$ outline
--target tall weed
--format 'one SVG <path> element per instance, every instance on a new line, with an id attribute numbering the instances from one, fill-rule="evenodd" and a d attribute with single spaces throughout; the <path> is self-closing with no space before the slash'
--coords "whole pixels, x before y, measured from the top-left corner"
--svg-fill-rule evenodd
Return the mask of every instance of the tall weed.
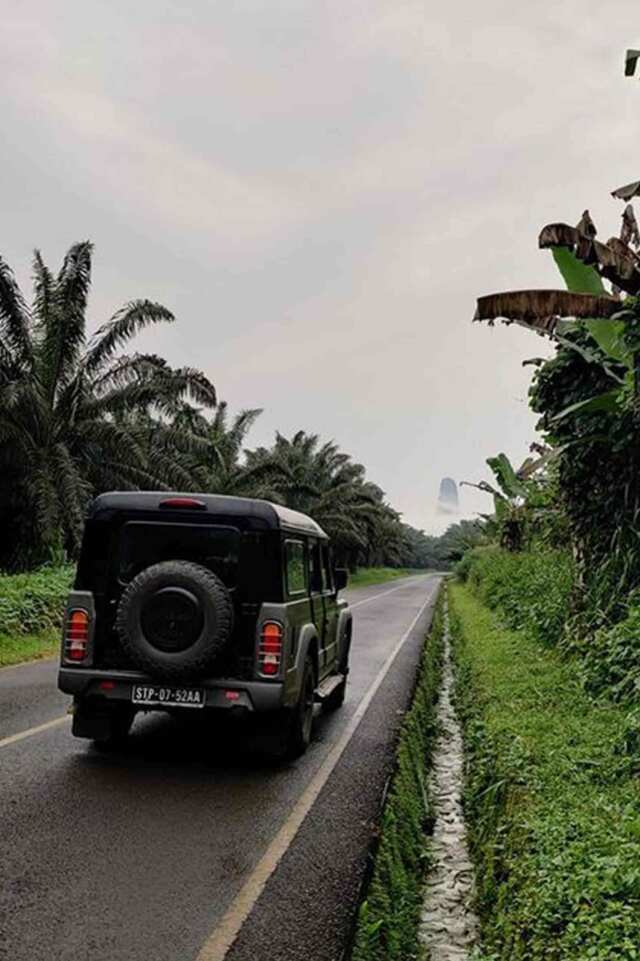
<path id="1" fill-rule="evenodd" d="M 480 547 L 469 551 L 455 569 L 458 578 L 465 581 L 476 596 L 492 609 L 498 611 L 509 627 L 524 631 L 532 638 L 548 645 L 556 645 L 561 638 L 564 626 L 569 615 L 574 576 L 573 563 L 569 553 L 558 550 L 544 550 L 514 553 L 495 547 Z"/>
<path id="2" fill-rule="evenodd" d="M 61 625 L 67 594 L 71 586 L 73 577 L 73 568 L 69 566 L 48 567 L 26 574 L 0 575 L 0 634 L 9 635 L 28 635 L 57 628 Z"/>

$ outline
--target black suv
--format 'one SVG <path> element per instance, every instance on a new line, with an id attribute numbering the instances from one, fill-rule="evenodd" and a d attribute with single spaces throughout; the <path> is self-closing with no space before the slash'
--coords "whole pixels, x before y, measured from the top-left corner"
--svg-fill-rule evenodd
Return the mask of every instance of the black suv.
<path id="1" fill-rule="evenodd" d="M 333 568 L 327 536 L 310 517 L 265 501 L 204 494 L 134 492 L 101 494 L 92 504 L 88 515 L 74 588 L 69 597 L 64 625 L 58 687 L 74 697 L 73 733 L 106 746 L 126 738 L 137 711 L 217 712 L 245 716 L 261 713 L 261 728 L 271 730 L 279 754 L 292 757 L 304 752 L 311 738 L 314 703 L 319 700 L 328 710 L 342 705 L 345 694 L 353 620 L 346 601 L 338 599 L 338 590 L 346 585 L 346 571 Z"/>

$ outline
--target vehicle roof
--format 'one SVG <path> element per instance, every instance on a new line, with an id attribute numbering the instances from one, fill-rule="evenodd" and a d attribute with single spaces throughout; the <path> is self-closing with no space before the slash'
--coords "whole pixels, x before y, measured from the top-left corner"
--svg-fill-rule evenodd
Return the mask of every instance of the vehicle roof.
<path id="1" fill-rule="evenodd" d="M 165 500 L 175 498 L 193 498 L 206 504 L 206 512 L 229 520 L 236 516 L 256 521 L 260 528 L 276 529 L 315 536 L 324 539 L 328 539 L 326 534 L 314 520 L 305 514 L 265 500 L 191 492 L 150 492 L 132 491 L 130 492 L 110 492 L 99 495 L 89 506 L 88 518 L 93 518 L 106 512 L 121 511 L 131 512 L 160 510 L 160 503 Z M 173 519 L 177 513 L 185 517 L 185 521 L 191 515 L 188 509 L 162 510 L 162 514 L 171 514 Z"/>

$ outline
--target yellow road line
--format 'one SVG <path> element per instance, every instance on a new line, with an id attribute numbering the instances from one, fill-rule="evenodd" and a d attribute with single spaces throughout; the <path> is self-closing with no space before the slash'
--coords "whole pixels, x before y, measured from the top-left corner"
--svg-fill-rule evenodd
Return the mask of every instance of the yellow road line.
<path id="1" fill-rule="evenodd" d="M 275 869 L 290 845 L 320 792 L 330 776 L 356 730 L 368 707 L 402 647 L 412 632 L 433 596 L 432 590 L 406 632 L 394 647 L 367 693 L 359 705 L 342 735 L 329 753 L 260 860 L 219 923 L 206 940 L 195 961 L 222 961 L 236 938 Z"/>

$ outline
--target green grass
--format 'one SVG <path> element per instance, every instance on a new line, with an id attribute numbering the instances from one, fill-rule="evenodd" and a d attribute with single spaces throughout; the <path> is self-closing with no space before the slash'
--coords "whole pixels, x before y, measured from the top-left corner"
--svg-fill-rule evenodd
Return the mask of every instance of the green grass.
<path id="1" fill-rule="evenodd" d="M 581 685 L 576 665 L 534 639 L 529 632 L 509 629 L 466 588 L 456 583 L 450 587 L 452 631 L 457 669 L 456 696 L 465 736 L 466 754 L 465 806 L 477 876 L 478 901 L 485 957 L 502 961 L 629 961 L 640 958 L 640 716 L 639 711 L 592 701 Z"/>
<path id="2" fill-rule="evenodd" d="M 0 634 L 0 668 L 14 664 L 53 656 L 57 654 L 60 648 L 60 631 L 51 629 L 38 634 L 9 636 Z"/>
<path id="3" fill-rule="evenodd" d="M 352 957 L 352 961 L 408 961 L 419 956 L 418 923 L 422 900 L 423 877 L 428 865 L 428 832 L 433 816 L 427 789 L 427 772 L 436 735 L 436 705 L 441 676 L 443 640 L 441 599 L 436 610 L 431 631 L 426 641 L 413 701 L 403 723 L 398 743 L 396 767 L 385 805 L 380 828 L 380 838 L 371 879 L 365 899 L 360 908 Z"/>
<path id="4" fill-rule="evenodd" d="M 403 568 L 375 567 L 373 568 L 361 568 L 354 574 L 349 574 L 348 588 L 354 588 L 372 585 L 412 575 L 425 573 L 427 571 Z"/>
<path id="5" fill-rule="evenodd" d="M 0 666 L 52 655 L 57 651 L 61 626 L 68 592 L 72 584 L 73 568 L 67 566 L 55 568 L 44 568 L 30 573 L 14 575 L 0 575 Z"/>

